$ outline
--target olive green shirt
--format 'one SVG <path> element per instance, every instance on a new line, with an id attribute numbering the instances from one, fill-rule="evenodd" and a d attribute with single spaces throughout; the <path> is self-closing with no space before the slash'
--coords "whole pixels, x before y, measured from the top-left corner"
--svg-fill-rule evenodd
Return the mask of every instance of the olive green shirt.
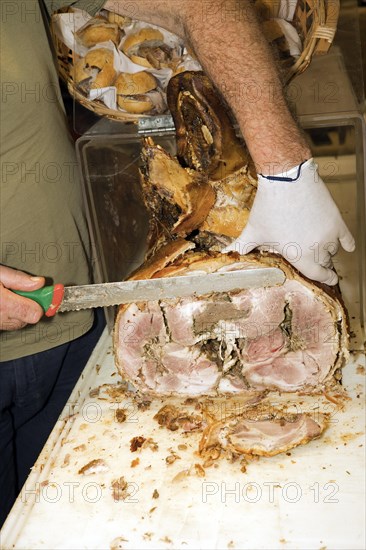
<path id="1" fill-rule="evenodd" d="M 14 0 L 2 3 L 1 32 L 1 174 L 0 200 L 1 264 L 47 278 L 47 283 L 86 284 L 91 281 L 93 259 L 91 255 L 74 144 L 69 134 L 53 57 L 38 0 Z M 14 359 L 49 349 L 79 337 L 90 329 L 93 318 L 92 311 L 85 311 L 60 314 L 51 319 L 43 318 L 37 325 L 29 325 L 20 331 L 0 331 L 0 361 Z M 69 2 L 62 0 L 46 0 L 48 9 L 55 10 L 66 4 L 88 9 L 91 14 L 101 8 L 103 0 L 84 0 Z"/>

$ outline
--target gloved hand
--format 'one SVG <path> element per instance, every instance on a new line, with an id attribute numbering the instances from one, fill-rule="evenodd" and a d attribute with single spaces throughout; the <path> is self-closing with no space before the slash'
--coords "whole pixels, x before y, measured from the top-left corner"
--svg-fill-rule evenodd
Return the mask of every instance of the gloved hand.
<path id="1" fill-rule="evenodd" d="M 258 181 L 258 189 L 248 222 L 240 237 L 224 249 L 223 253 L 232 250 L 245 254 L 263 244 L 263 248 L 277 251 L 308 278 L 330 285 L 335 285 L 339 280 L 332 268 L 331 256 L 337 252 L 340 242 L 345 250 L 351 252 L 355 249 L 355 242 L 327 188 L 318 173 L 316 163 L 311 159 L 301 165 L 288 171 L 286 176 L 290 181 L 275 180 L 279 176 L 265 177 L 260 175 Z"/>

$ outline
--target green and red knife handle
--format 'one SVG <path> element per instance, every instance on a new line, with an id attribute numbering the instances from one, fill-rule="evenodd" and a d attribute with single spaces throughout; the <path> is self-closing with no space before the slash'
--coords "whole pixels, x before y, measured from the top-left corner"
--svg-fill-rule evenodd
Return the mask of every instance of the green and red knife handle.
<path id="1" fill-rule="evenodd" d="M 53 317 L 57 312 L 62 302 L 64 294 L 64 285 L 60 284 L 58 284 L 51 286 L 46 286 L 36 290 L 32 291 L 25 291 L 13 290 L 13 292 L 19 295 L 33 300 L 39 304 L 43 309 L 47 317 Z"/>

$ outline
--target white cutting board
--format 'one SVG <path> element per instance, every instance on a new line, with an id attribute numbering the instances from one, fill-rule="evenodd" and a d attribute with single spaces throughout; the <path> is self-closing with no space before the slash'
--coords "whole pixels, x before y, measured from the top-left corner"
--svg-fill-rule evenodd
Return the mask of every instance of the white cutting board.
<path id="1" fill-rule="evenodd" d="M 219 467 L 206 469 L 204 478 L 193 476 L 183 478 L 181 482 L 171 483 L 176 474 L 201 461 L 195 454 L 200 435 L 192 433 L 189 437 L 159 427 L 153 417 L 162 403 L 154 403 L 147 411 L 141 411 L 122 397 L 122 404 L 102 390 L 98 396 L 90 397 L 91 390 L 104 384 L 118 386 L 120 380 L 115 370 L 111 348 L 111 336 L 105 332 L 89 361 L 60 420 L 55 427 L 0 535 L 0 548 L 5 549 L 80 549 L 141 548 L 224 549 L 229 548 L 299 550 L 363 549 L 365 545 L 365 411 L 364 402 L 365 356 L 363 350 L 364 335 L 359 323 L 358 263 L 361 252 L 350 254 L 339 251 L 335 259 L 337 270 L 340 275 L 342 292 L 350 317 L 352 334 L 350 359 L 343 372 L 343 381 L 350 397 L 343 411 L 332 402 L 319 398 L 319 406 L 332 414 L 330 426 L 322 438 L 292 450 L 289 456 L 285 454 L 251 463 L 243 474 L 239 465 L 220 461 Z M 353 234 L 357 235 L 355 179 L 339 178 L 329 186 Z M 114 502 L 110 488 L 111 482 L 122 475 L 128 483 L 131 496 L 123 501 Z M 130 439 L 137 435 L 153 438 L 159 445 L 158 453 L 147 449 L 131 454 Z M 91 460 L 103 458 L 110 468 L 106 472 L 82 477 L 77 471 Z M 116 422 L 116 408 L 127 407 L 129 413 L 126 423 Z M 171 447 L 182 457 L 168 467 L 165 460 Z M 132 469 L 131 460 L 140 458 L 140 464 Z M 187 451 L 177 450 L 179 444 L 187 444 Z M 83 444 L 88 445 L 84 451 L 73 449 Z M 156 488 L 160 498 L 151 498 Z"/>
<path id="2" fill-rule="evenodd" d="M 195 453 L 200 435 L 193 433 L 186 435 L 161 428 L 152 418 L 162 404 L 158 401 L 145 411 L 138 410 L 134 404 L 118 392 L 119 377 L 116 373 L 110 346 L 112 337 L 105 332 L 93 354 L 64 412 L 64 420 L 59 421 L 21 493 L 1 535 L 1 549 L 42 549 L 178 548 L 187 549 L 238 548 L 275 549 L 364 549 L 364 484 L 365 458 L 364 415 L 364 382 L 365 360 L 363 354 L 355 352 L 344 371 L 344 382 L 351 398 L 343 411 L 331 401 L 318 399 L 332 414 L 332 423 L 322 438 L 292 450 L 288 456 L 284 454 L 250 463 L 246 473 L 241 472 L 239 464 L 220 459 L 218 468 L 206 468 L 204 477 L 188 476 L 177 482 L 172 481 L 176 474 L 201 461 Z M 157 452 L 147 449 L 131 453 L 130 438 L 140 435 L 151 438 L 160 445 Z M 128 483 L 128 497 L 123 501 L 114 501 L 110 487 L 113 480 L 122 476 Z M 103 459 L 108 466 L 108 471 L 87 476 L 79 475 L 78 470 L 94 459 Z M 128 411 L 127 420 L 121 423 L 116 420 L 116 409 L 123 407 Z M 169 466 L 164 459 L 171 454 L 171 448 L 181 457 Z M 90 390 L 103 385 L 98 396 L 90 397 Z M 131 461 L 138 457 L 141 463 L 131 468 Z M 187 444 L 187 450 L 178 450 L 178 444 Z M 159 494 L 158 498 L 152 498 L 155 488 Z M 85 444 L 86 450 L 74 449 Z"/>

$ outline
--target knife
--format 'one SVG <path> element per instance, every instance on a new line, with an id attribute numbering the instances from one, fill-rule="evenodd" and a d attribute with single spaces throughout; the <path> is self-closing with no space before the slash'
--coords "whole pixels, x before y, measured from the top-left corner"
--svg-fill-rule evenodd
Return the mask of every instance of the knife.
<path id="1" fill-rule="evenodd" d="M 12 291 L 19 295 L 36 301 L 44 309 L 46 317 L 52 317 L 58 312 L 62 312 L 132 303 L 142 301 L 154 301 L 184 297 L 205 295 L 209 293 L 222 292 L 264 287 L 270 287 L 283 284 L 286 278 L 284 273 L 281 269 L 272 267 L 254 268 L 201 275 L 193 275 L 107 283 L 65 287 L 60 283 L 33 291 Z"/>

